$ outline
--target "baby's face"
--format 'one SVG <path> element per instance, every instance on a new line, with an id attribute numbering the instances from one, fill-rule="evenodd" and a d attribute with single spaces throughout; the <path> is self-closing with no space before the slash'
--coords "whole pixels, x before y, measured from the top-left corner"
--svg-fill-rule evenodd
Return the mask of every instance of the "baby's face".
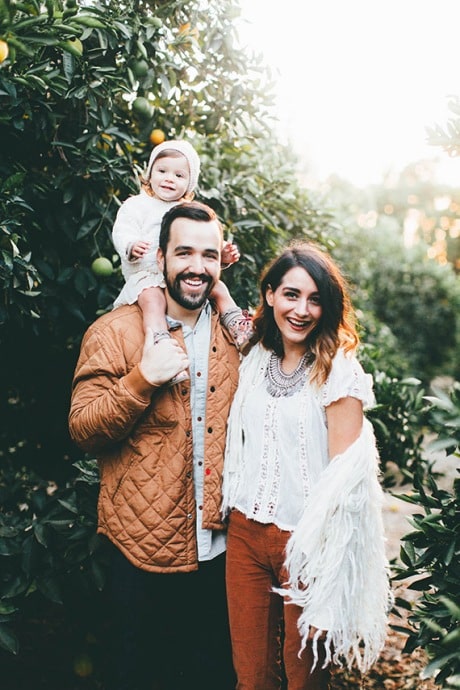
<path id="1" fill-rule="evenodd" d="M 165 157 L 155 160 L 152 169 L 150 179 L 150 184 L 155 196 L 164 201 L 176 201 L 182 199 L 186 193 L 189 185 L 190 175 L 187 159 L 182 154 L 178 157 Z"/>

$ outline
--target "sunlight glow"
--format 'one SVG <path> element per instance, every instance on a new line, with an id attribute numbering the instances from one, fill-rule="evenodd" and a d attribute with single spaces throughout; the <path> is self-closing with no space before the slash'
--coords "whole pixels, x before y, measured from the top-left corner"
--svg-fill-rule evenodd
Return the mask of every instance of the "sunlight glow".
<path id="1" fill-rule="evenodd" d="M 242 15 L 240 34 L 243 44 L 264 55 L 277 80 L 278 136 L 287 143 L 292 143 L 311 174 L 322 178 L 334 172 L 359 185 L 380 181 L 386 171 L 401 170 L 406 164 L 423 159 L 439 159 L 441 163 L 438 179 L 460 182 L 460 158 L 451 158 L 439 148 L 426 144 L 426 127 L 435 124 L 444 126 L 449 116 L 447 105 L 449 95 L 460 94 L 460 79 L 458 75 L 458 49 L 460 18 L 460 2 L 456 0 L 339 0 L 287 0 L 271 7 L 264 0 L 241 0 Z"/>

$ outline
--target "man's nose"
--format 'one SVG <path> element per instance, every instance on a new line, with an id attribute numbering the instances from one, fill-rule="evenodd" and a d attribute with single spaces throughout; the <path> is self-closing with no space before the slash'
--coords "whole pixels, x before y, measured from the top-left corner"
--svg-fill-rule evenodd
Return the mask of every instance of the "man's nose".
<path id="1" fill-rule="evenodd" d="M 189 264 L 190 268 L 194 273 L 200 274 L 204 272 L 204 265 L 203 258 L 198 254 L 194 254 L 190 256 Z"/>

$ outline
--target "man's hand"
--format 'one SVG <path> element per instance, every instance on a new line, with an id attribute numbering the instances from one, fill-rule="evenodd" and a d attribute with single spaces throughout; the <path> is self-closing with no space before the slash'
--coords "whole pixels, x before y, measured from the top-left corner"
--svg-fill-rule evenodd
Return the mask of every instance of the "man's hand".
<path id="1" fill-rule="evenodd" d="M 139 364 L 139 368 L 142 375 L 152 386 L 160 386 L 168 382 L 176 375 L 189 367 L 190 363 L 185 352 L 174 338 L 165 338 L 154 344 L 153 331 L 148 327 L 145 339 L 142 358 Z"/>

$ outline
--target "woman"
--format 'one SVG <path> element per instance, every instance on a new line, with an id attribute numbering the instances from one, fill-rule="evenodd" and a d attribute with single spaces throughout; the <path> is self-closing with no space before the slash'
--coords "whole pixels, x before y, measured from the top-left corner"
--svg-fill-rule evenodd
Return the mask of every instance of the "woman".
<path id="1" fill-rule="evenodd" d="M 328 685 L 328 662 L 353 664 L 365 670 L 376 660 L 385 640 L 389 592 L 381 515 L 382 492 L 378 480 L 378 459 L 371 424 L 363 418 L 363 408 L 373 403 L 372 378 L 364 373 L 355 356 L 358 340 L 344 279 L 328 255 L 309 244 L 298 244 L 287 250 L 268 267 L 261 281 L 261 303 L 254 316 L 254 345 L 241 366 L 239 386 L 230 412 L 224 475 L 224 514 L 229 516 L 227 556 L 227 586 L 234 661 L 239 690 L 279 690 L 284 676 L 289 690 L 324 690 Z"/>

